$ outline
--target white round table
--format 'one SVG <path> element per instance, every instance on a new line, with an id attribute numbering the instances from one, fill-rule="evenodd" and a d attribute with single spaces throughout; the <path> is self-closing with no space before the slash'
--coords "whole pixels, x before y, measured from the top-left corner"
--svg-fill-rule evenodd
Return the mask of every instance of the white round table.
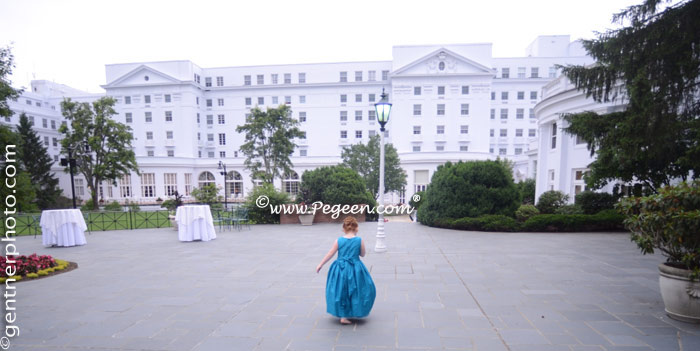
<path id="1" fill-rule="evenodd" d="M 42 229 L 42 240 L 44 246 L 61 246 L 66 247 L 80 245 L 85 245 L 86 241 L 84 233 L 87 228 L 82 212 L 77 209 L 66 209 L 62 210 L 46 210 L 41 213 L 40 225 Z"/>
<path id="2" fill-rule="evenodd" d="M 176 213 L 176 219 L 178 226 L 178 236 L 180 241 L 192 241 L 196 240 L 207 241 L 215 239 L 216 235 L 210 208 L 208 205 L 187 205 L 183 206 L 178 206 Z"/>

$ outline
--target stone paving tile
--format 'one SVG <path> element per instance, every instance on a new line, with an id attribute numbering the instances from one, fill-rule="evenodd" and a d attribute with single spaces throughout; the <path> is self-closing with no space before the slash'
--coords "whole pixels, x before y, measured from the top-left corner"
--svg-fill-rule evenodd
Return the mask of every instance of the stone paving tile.
<path id="1" fill-rule="evenodd" d="M 657 264 L 664 259 L 659 255 L 641 256 L 626 234 L 590 233 L 571 234 L 503 233 L 478 233 L 429 228 L 414 223 L 388 222 L 386 227 L 389 252 L 380 255 L 369 251 L 363 261 L 371 271 L 377 287 L 377 299 L 370 317 L 346 327 L 325 312 L 324 288 L 328 266 L 318 275 L 312 271 L 335 238 L 339 226 L 330 223 L 305 227 L 289 225 L 258 225 L 249 230 L 221 232 L 215 242 L 179 243 L 174 230 L 166 229 L 131 231 L 92 232 L 85 247 L 44 249 L 39 238 L 19 237 L 16 245 L 24 252 L 37 252 L 80 263 L 80 269 L 50 278 L 19 283 L 22 295 L 17 304 L 18 316 L 22 322 L 23 334 L 12 343 L 19 350 L 106 350 L 110 349 L 179 350 L 353 350 L 438 349 L 536 351 L 678 350 L 679 336 L 685 350 L 700 350 L 700 327 L 672 320 L 665 315 L 658 288 Z M 362 223 L 359 230 L 368 247 L 373 247 L 376 223 Z M 51 291 L 52 299 L 45 299 L 45 291 Z"/>

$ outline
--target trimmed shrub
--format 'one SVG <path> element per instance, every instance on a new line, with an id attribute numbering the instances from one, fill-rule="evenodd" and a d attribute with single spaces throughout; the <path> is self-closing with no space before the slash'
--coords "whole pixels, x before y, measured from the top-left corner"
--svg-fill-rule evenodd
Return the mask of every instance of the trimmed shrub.
<path id="1" fill-rule="evenodd" d="M 104 207 L 104 210 L 107 211 L 119 211 L 119 212 L 123 211 L 123 207 L 116 201 L 113 201 Z"/>
<path id="2" fill-rule="evenodd" d="M 416 211 L 417 210 L 418 210 L 421 205 L 425 202 L 425 191 L 421 191 L 414 193 L 414 194 L 409 201 L 409 206 L 414 207 Z M 413 200 L 413 196 L 416 196 L 417 194 L 420 198 L 419 201 L 415 201 Z"/>
<path id="3" fill-rule="evenodd" d="M 257 224 L 271 224 L 280 222 L 280 217 L 279 213 L 275 214 L 271 213 L 271 206 L 277 206 L 288 203 L 291 201 L 287 193 L 283 192 L 277 191 L 272 184 L 267 183 L 254 187 L 252 191 L 248 196 L 244 205 L 248 212 L 249 220 Z M 263 195 L 269 199 L 269 205 L 263 208 L 257 207 L 256 200 Z"/>
<path id="4" fill-rule="evenodd" d="M 535 179 L 526 179 L 516 184 L 516 185 L 521 196 L 522 204 L 534 204 L 536 191 L 535 189 L 536 183 Z"/>
<path id="5" fill-rule="evenodd" d="M 368 191 L 363 178 L 354 170 L 342 165 L 336 165 L 317 168 L 313 170 L 304 172 L 300 186 L 300 194 L 296 201 L 304 200 L 308 205 L 319 200 L 324 204 L 334 205 L 338 204 L 342 205 L 367 204 L 371 208 L 375 207 L 377 203 L 373 195 Z M 376 220 L 378 214 L 366 213 L 366 219 L 371 220 Z M 302 196 L 307 197 L 302 200 Z"/>
<path id="6" fill-rule="evenodd" d="M 565 214 L 569 215 L 574 214 L 584 214 L 584 212 L 580 205 L 574 204 L 568 204 L 555 209 L 555 214 Z"/>
<path id="7" fill-rule="evenodd" d="M 584 191 L 575 196 L 575 203 L 580 206 L 585 214 L 594 214 L 604 210 L 608 210 L 613 209 L 617 199 L 614 195 L 607 193 L 599 193 L 591 191 Z"/>
<path id="8" fill-rule="evenodd" d="M 48 272 L 42 270 L 37 272 L 38 276 L 48 276 Z"/>
<path id="9" fill-rule="evenodd" d="M 570 232 L 603 231 L 620 231 L 624 230 L 623 221 L 625 217 L 613 211 L 604 211 L 594 215 L 574 214 L 569 215 L 561 214 L 544 214 L 533 216 L 523 223 L 522 228 L 523 231 L 543 232 Z"/>
<path id="10" fill-rule="evenodd" d="M 557 209 L 567 204 L 569 197 L 565 194 L 559 191 L 555 191 L 551 190 L 541 194 L 537 202 L 536 206 L 541 214 L 554 214 Z"/>
<path id="11" fill-rule="evenodd" d="M 475 231 L 488 231 L 511 232 L 519 230 L 519 224 L 513 218 L 502 215 L 486 215 L 474 218 L 467 217 L 456 219 L 442 218 L 436 220 L 434 226 L 444 228 Z"/>
<path id="12" fill-rule="evenodd" d="M 525 221 L 532 216 L 540 214 L 539 210 L 534 205 L 530 204 L 523 204 L 525 205 L 521 205 L 515 213 L 516 218 L 520 221 L 523 222 Z"/>
<path id="13" fill-rule="evenodd" d="M 39 274 L 35 273 L 29 273 L 25 276 L 28 278 L 38 278 L 39 276 Z"/>
<path id="14" fill-rule="evenodd" d="M 501 161 L 474 161 L 453 163 L 448 162 L 438 167 L 437 171 L 433 175 L 431 181 L 425 193 L 425 199 L 418 214 L 418 220 L 422 223 L 430 226 L 434 226 L 436 219 L 444 217 L 451 218 L 478 217 L 486 214 L 513 216 L 520 203 L 520 195 L 512 179 L 512 175 Z"/>

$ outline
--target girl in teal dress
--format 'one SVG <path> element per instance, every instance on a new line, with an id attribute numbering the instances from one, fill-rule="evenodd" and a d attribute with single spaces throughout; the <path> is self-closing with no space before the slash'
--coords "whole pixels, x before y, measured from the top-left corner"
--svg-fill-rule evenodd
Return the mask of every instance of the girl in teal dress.
<path id="1" fill-rule="evenodd" d="M 338 252 L 338 258 L 330 266 L 327 278 L 326 293 L 327 312 L 339 318 L 341 324 L 352 324 L 347 318 L 359 318 L 366 317 L 370 312 L 376 296 L 376 290 L 371 276 L 359 257 L 365 255 L 365 248 L 364 241 L 357 235 L 358 223 L 354 217 L 346 217 L 343 223 L 343 230 L 345 235 L 338 238 L 331 249 L 316 268 L 317 274 L 326 263 Z"/>

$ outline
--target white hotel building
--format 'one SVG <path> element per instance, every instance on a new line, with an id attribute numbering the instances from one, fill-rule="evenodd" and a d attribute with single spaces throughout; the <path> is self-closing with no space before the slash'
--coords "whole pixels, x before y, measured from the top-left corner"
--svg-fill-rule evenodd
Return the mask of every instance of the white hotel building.
<path id="1" fill-rule="evenodd" d="M 303 171 L 341 162 L 341 148 L 356 143 L 364 143 L 380 130 L 374 114 L 374 106 L 385 89 L 393 106 L 385 140 L 395 146 L 408 177 L 405 192 L 391 195 L 390 202 L 403 202 L 416 191 L 424 189 L 437 166 L 447 161 L 493 159 L 498 156 L 516 161 L 515 181 L 537 175 L 538 194 L 542 192 L 540 182 L 549 183 L 540 168 L 570 167 L 563 159 L 569 156 L 542 158 L 533 149 L 546 140 L 538 135 L 547 129 L 538 125 L 536 104 L 542 99 L 543 89 L 558 76 L 557 64 L 589 64 L 593 62 L 577 41 L 571 42 L 569 36 L 540 36 L 527 48 L 525 57 L 493 58 L 491 44 L 395 46 L 392 61 L 383 61 L 203 68 L 190 61 L 176 61 L 112 64 L 106 65 L 106 95 L 116 98 L 116 120 L 131 127 L 134 135 L 133 145 L 141 173 L 119 179 L 116 186 L 104 183 L 99 193 L 106 202 L 111 200 L 154 203 L 156 198 L 165 199 L 175 191 L 188 195 L 193 188 L 212 181 L 227 191 L 229 200 L 244 197 L 253 185 L 253 180 L 244 166 L 244 155 L 238 150 L 245 137 L 235 131 L 253 107 L 273 107 L 288 103 L 307 138 L 296 140 L 298 147 L 292 156 L 294 172 L 275 185 L 282 190 L 295 193 Z M 32 90 L 10 105 L 17 112 L 25 112 L 34 118 L 35 126 L 56 160 L 59 148 L 53 140 L 59 137 L 53 125 L 62 120 L 58 107 L 63 96 L 85 101 L 98 97 L 43 81 L 33 81 Z M 65 196 L 70 196 L 70 178 L 57 166 Z M 90 197 L 84 182 L 77 176 L 76 193 L 83 198 Z M 218 167 L 219 160 L 226 164 L 229 175 L 225 180 Z M 557 111 L 541 107 L 547 118 L 557 118 Z M 41 101 L 42 106 L 28 105 L 24 100 Z M 17 124 L 16 115 L 5 123 Z"/>

